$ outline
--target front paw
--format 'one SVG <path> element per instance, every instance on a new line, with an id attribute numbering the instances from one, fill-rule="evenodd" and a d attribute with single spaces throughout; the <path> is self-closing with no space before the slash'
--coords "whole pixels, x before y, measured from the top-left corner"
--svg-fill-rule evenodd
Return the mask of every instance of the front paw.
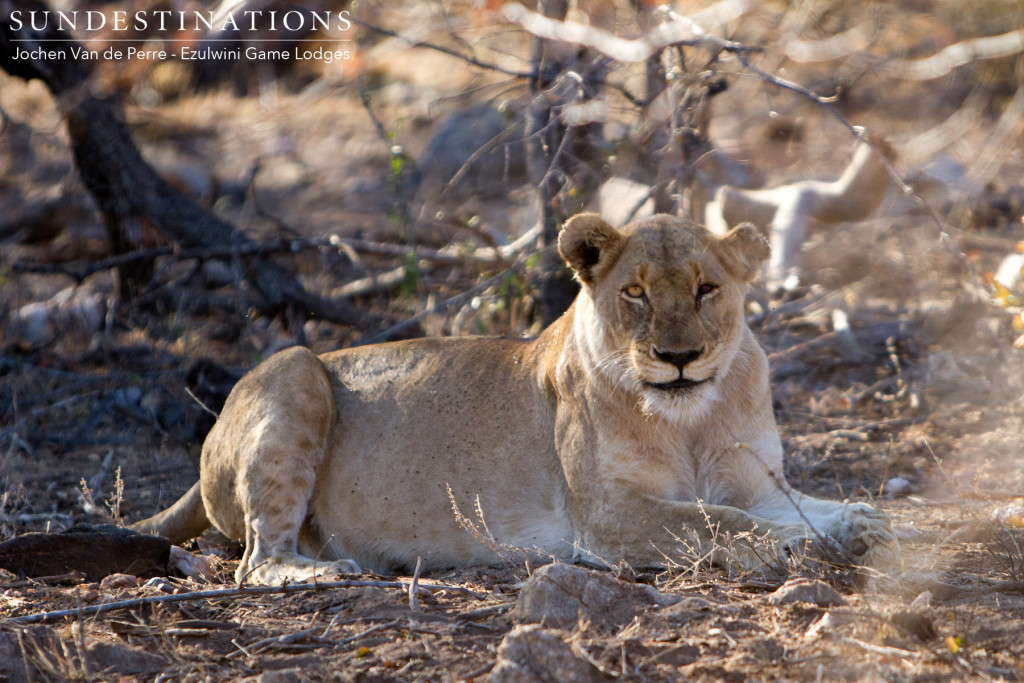
<path id="1" fill-rule="evenodd" d="M 901 551 L 899 543 L 891 528 L 891 521 L 888 515 L 863 503 L 846 504 L 839 522 L 834 528 L 829 530 L 829 535 L 837 544 L 844 561 L 856 566 L 868 567 L 887 573 L 898 571 L 901 566 Z"/>

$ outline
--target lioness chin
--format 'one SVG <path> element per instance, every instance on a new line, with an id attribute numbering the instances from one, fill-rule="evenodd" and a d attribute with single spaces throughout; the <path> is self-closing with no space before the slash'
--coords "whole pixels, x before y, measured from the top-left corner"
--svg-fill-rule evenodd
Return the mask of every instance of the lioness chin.
<path id="1" fill-rule="evenodd" d="M 200 482 L 169 509 L 134 526 L 179 542 L 212 526 L 246 545 L 236 578 L 271 583 L 366 567 L 383 572 L 410 568 L 420 556 L 426 569 L 498 562 L 496 551 L 461 529 L 451 508 L 480 509 L 494 542 L 557 558 L 660 567 L 684 554 L 713 557 L 726 544 L 728 559 L 754 569 L 776 550 L 815 548 L 847 563 L 893 569 L 900 557 L 887 517 L 864 503 L 848 504 L 809 498 L 788 487 L 782 473 L 782 450 L 771 406 L 766 358 L 742 317 L 745 291 L 770 252 L 755 228 L 743 224 L 721 238 L 673 217 L 658 216 L 615 229 L 595 214 L 582 214 L 566 222 L 557 246 L 583 286 L 573 306 L 534 341 L 492 338 L 423 339 L 342 350 L 317 357 L 302 347 L 280 352 L 253 370 L 236 385 L 203 447 Z"/>

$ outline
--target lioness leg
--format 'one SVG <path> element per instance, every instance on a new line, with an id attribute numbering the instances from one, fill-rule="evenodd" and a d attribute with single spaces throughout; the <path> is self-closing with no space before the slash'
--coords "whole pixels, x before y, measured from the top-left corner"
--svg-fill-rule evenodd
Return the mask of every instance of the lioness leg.
<path id="1" fill-rule="evenodd" d="M 889 516 L 864 503 L 846 503 L 813 498 L 783 486 L 777 494 L 751 511 L 777 522 L 802 524 L 807 526 L 816 546 L 826 559 L 832 557 L 846 564 L 873 567 L 880 570 L 891 571 L 900 568 L 900 546 L 892 531 Z"/>
<path id="2" fill-rule="evenodd" d="M 648 496 L 639 496 L 631 500 L 622 500 L 614 507 L 603 506 L 582 538 L 584 548 L 599 559 L 615 561 L 622 559 L 638 566 L 662 566 L 689 561 L 709 560 L 717 564 L 737 564 L 746 569 L 757 569 L 785 554 L 802 550 L 812 540 L 804 524 L 767 519 L 730 506 L 665 500 Z"/>
<path id="3" fill-rule="evenodd" d="M 204 445 L 202 468 L 203 496 L 210 519 L 223 532 L 236 538 L 244 537 L 245 551 L 235 579 L 266 583 L 301 580 L 332 571 L 359 571 L 358 565 L 349 560 L 325 561 L 303 556 L 296 549 L 314 489 L 317 468 L 325 456 L 325 449 L 337 417 L 330 378 L 319 359 L 307 349 L 293 348 L 273 356 L 240 381 L 229 398 L 220 419 Z"/>

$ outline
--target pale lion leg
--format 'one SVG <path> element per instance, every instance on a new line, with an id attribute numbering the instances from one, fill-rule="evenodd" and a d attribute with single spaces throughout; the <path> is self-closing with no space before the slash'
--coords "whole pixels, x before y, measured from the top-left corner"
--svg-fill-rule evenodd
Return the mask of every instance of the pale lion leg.
<path id="1" fill-rule="evenodd" d="M 308 580 L 317 575 L 359 571 L 355 562 L 348 560 L 328 560 L 303 556 L 297 550 L 299 535 L 306 518 L 316 479 L 316 470 L 323 459 L 335 421 L 335 407 L 330 379 L 319 360 L 309 350 L 297 349 L 283 352 L 264 365 L 268 370 L 255 372 L 249 382 L 260 384 L 266 403 L 252 407 L 251 417 L 238 431 L 238 441 L 230 447 L 245 451 L 237 476 L 235 494 L 241 502 L 246 549 L 235 579 L 264 584 Z"/>
<path id="2" fill-rule="evenodd" d="M 235 575 L 239 583 L 245 578 L 255 583 L 274 584 L 286 581 L 305 581 L 316 576 L 340 572 L 359 572 L 358 564 L 350 560 L 329 561 L 302 556 L 297 550 L 299 534 L 306 517 L 315 482 L 314 466 L 323 458 L 315 441 L 294 433 L 294 422 L 290 423 L 291 429 L 271 423 L 258 440 L 259 455 L 254 460 L 255 465 L 240 473 L 239 484 L 245 503 L 246 552 Z M 267 467 L 266 463 L 288 463 L 283 467 Z"/>
<path id="3" fill-rule="evenodd" d="M 788 488 L 756 508 L 755 513 L 780 522 L 803 524 L 807 529 L 808 535 L 823 552 L 826 558 L 834 553 L 841 562 L 861 566 L 866 566 L 885 571 L 899 570 L 901 562 L 901 551 L 898 541 L 892 531 L 889 516 L 865 503 L 847 503 L 811 498 Z"/>

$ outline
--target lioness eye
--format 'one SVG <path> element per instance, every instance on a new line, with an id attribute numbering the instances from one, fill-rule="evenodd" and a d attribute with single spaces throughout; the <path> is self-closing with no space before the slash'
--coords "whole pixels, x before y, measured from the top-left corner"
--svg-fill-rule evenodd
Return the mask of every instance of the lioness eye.
<path id="1" fill-rule="evenodd" d="M 703 283 L 698 286 L 697 294 L 698 298 L 702 298 L 707 296 L 711 294 L 717 290 L 717 286 L 710 283 Z"/>
<path id="2" fill-rule="evenodd" d="M 628 297 L 634 299 L 643 299 L 645 294 L 643 287 L 636 284 L 631 284 L 624 288 L 623 292 Z"/>

